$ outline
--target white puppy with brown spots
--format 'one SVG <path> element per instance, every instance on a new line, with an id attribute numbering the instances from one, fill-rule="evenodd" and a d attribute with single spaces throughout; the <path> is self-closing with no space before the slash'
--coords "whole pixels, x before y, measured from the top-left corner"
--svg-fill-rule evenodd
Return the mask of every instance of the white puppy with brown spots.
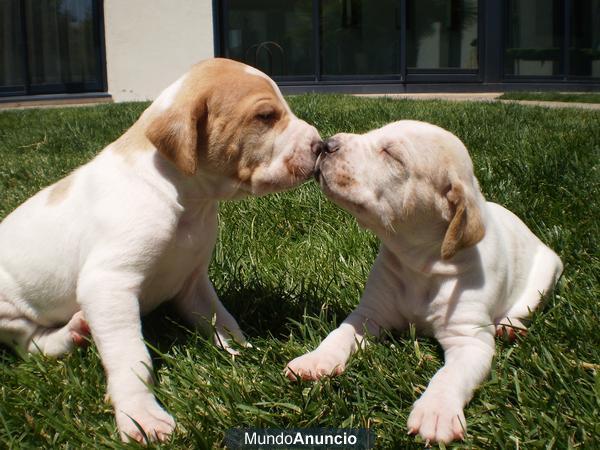
<path id="1" fill-rule="evenodd" d="M 197 65 L 162 93 L 127 132 L 71 175 L 33 196 L 0 223 L 0 341 L 27 351 L 59 356 L 83 340 L 88 324 L 107 373 L 108 391 L 115 410 L 117 425 L 123 439 L 143 440 L 134 420 L 151 439 L 166 439 L 176 425 L 172 417 L 159 406 L 149 389 L 151 361 L 141 333 L 140 317 L 171 298 L 191 323 L 211 330 L 214 319 L 215 342 L 232 352 L 230 339 L 246 343 L 237 323 L 220 302 L 207 274 L 217 234 L 217 201 L 289 189 L 310 177 L 322 142 L 316 129 L 294 116 L 277 87 L 266 75 L 241 63 L 216 58 Z"/>
<path id="2" fill-rule="evenodd" d="M 289 378 L 317 379 L 342 372 L 351 354 L 361 345 L 365 332 L 376 337 L 383 330 L 402 330 L 414 323 L 418 332 L 435 337 L 443 347 L 446 363 L 433 377 L 427 389 L 414 405 L 408 421 L 408 429 L 427 440 L 448 442 L 462 437 L 466 426 L 463 408 L 489 372 L 495 348 L 494 337 L 497 330 L 525 329 L 522 321 L 538 305 L 541 296 L 551 290 L 563 270 L 558 256 L 546 246 L 512 213 L 499 205 L 486 201 L 480 191 L 467 150 L 456 136 L 434 125 L 415 121 L 400 121 L 362 135 L 338 134 L 330 139 L 317 164 L 317 177 L 323 190 L 332 200 L 352 213 L 361 225 L 374 231 L 382 243 L 358 307 L 313 351 L 290 362 L 286 371 Z"/>

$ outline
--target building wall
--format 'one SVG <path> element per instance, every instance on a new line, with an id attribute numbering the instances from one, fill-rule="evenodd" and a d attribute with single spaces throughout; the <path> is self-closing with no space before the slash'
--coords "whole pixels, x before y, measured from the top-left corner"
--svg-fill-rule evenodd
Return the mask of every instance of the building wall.
<path id="1" fill-rule="evenodd" d="M 110 0 L 104 0 L 104 16 L 108 91 L 116 102 L 154 99 L 160 92 L 196 62 L 214 56 L 212 10 L 212 0 Z"/>

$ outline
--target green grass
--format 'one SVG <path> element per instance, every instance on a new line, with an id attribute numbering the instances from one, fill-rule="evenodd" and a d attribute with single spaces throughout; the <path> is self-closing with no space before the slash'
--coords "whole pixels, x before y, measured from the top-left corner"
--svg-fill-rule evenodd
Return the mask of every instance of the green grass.
<path id="1" fill-rule="evenodd" d="M 597 103 L 600 103 L 600 92 L 571 93 L 555 92 L 508 92 L 501 95 L 498 99 L 507 100 L 527 100 L 540 101 L 563 102 Z"/>
<path id="2" fill-rule="evenodd" d="M 434 340 L 405 335 L 391 336 L 354 356 L 343 376 L 317 383 L 290 384 L 281 374 L 286 362 L 312 348 L 356 305 L 378 248 L 376 237 L 358 227 L 352 217 L 327 200 L 312 181 L 291 192 L 224 204 L 221 209 L 219 239 L 210 271 L 219 295 L 255 345 L 234 361 L 198 334 L 184 327 L 166 306 L 144 320 L 145 339 L 155 348 L 155 367 L 158 377 L 157 396 L 178 421 L 178 431 L 167 448 L 209 448 L 222 446 L 224 430 L 234 427 L 373 427 L 377 436 L 377 448 L 406 448 L 415 445 L 415 439 L 406 435 L 406 421 L 412 404 L 442 362 L 441 350 Z M 519 215 L 539 237 L 562 256 L 566 268 L 559 287 L 533 319 L 529 335 L 514 345 L 499 341 L 492 373 L 465 410 L 469 431 L 463 448 L 598 448 L 600 444 L 600 371 L 581 363 L 600 364 L 600 258 L 598 242 L 600 215 L 600 114 L 591 111 L 551 110 L 508 104 L 455 103 L 307 95 L 288 99 L 299 116 L 316 125 L 324 137 L 341 131 L 360 132 L 400 119 L 427 120 L 457 133 L 470 150 L 486 198 L 501 203 Z M 57 361 L 38 356 L 21 359 L 9 350 L 0 351 L 0 447 L 27 448 L 120 448 L 110 407 L 103 399 L 106 381 L 94 346 Z M 124 131 L 144 108 L 146 104 L 121 104 L 82 108 L 0 112 L 0 218 L 5 216 L 26 198 L 87 160 Z"/>

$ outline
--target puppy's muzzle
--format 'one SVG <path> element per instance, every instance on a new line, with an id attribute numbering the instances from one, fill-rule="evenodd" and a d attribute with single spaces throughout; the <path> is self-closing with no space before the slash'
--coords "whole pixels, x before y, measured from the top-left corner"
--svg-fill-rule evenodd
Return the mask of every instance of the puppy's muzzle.
<path id="1" fill-rule="evenodd" d="M 322 153 L 324 152 L 326 148 L 326 143 L 323 141 L 320 140 L 313 142 L 311 146 L 311 150 L 317 157 Z"/>
<path id="2" fill-rule="evenodd" d="M 328 138 L 324 143 L 324 153 L 329 154 L 337 152 L 340 148 L 340 142 L 334 138 Z"/>
<path id="3" fill-rule="evenodd" d="M 319 153 L 317 153 L 317 159 L 315 165 L 314 177 L 319 183 L 321 174 L 320 166 L 320 162 L 328 155 L 337 152 L 340 148 L 340 142 L 333 138 L 330 138 L 323 142 Z"/>

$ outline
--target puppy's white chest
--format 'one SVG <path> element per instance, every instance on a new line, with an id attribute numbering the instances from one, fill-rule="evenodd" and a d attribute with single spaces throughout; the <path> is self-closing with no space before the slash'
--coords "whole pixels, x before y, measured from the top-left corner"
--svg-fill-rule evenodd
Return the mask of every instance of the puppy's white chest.
<path id="1" fill-rule="evenodd" d="M 185 215 L 181 217 L 177 226 L 174 238 L 173 245 L 181 251 L 197 252 L 202 250 L 206 245 L 207 239 L 214 239 L 215 231 L 217 226 L 216 215 L 216 209 L 214 212 L 206 213 L 199 215 Z"/>
<path id="2" fill-rule="evenodd" d="M 190 213 L 184 213 L 179 220 L 171 240 L 158 260 L 154 269 L 147 279 L 142 292 L 141 299 L 142 312 L 148 312 L 163 302 L 171 299 L 179 293 L 187 280 L 198 267 L 203 266 L 208 267 L 216 239 L 217 229 L 217 212 L 216 205 Z"/>
<path id="3" fill-rule="evenodd" d="M 426 332 L 431 326 L 430 319 L 434 310 L 441 305 L 432 304 L 432 294 L 431 287 L 426 285 L 422 280 L 411 278 L 399 280 L 402 289 L 399 290 L 399 294 L 396 298 L 396 308 L 401 315 L 405 319 L 410 323 L 414 324 L 419 328 L 420 332 Z"/>
<path id="4" fill-rule="evenodd" d="M 435 277 L 422 275 L 412 271 L 400 264 L 388 266 L 386 286 L 395 293 L 389 297 L 393 303 L 388 310 L 390 314 L 396 315 L 401 318 L 400 323 L 405 322 L 415 325 L 420 334 L 431 334 L 435 328 L 440 318 L 446 316 L 448 309 L 448 299 L 451 298 L 454 285 L 453 281 L 441 282 Z"/>

